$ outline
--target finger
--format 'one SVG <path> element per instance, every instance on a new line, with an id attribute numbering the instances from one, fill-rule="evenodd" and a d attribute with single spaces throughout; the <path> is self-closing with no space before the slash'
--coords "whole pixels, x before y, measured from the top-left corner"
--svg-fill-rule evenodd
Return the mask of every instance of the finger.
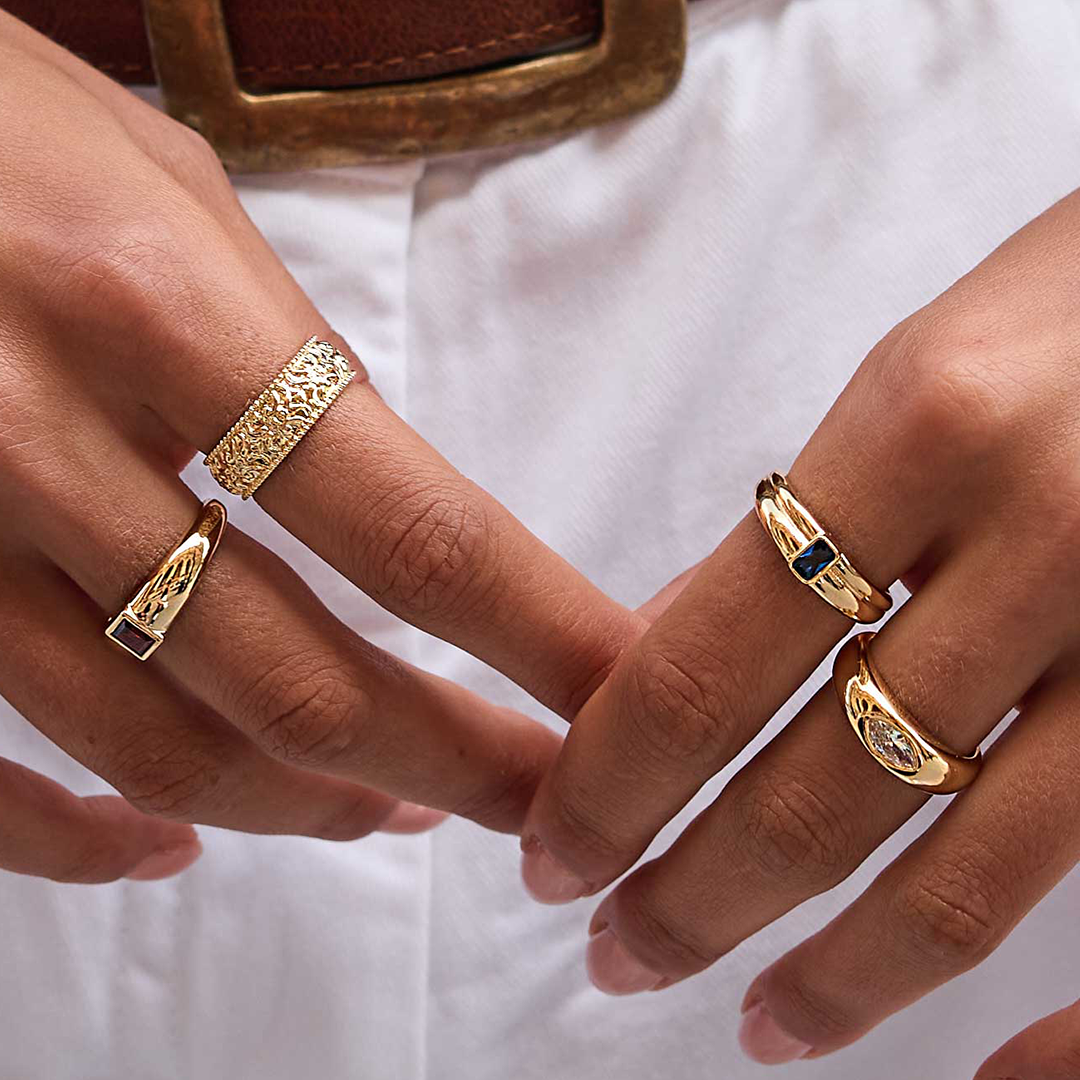
<path id="1" fill-rule="evenodd" d="M 424 674 L 369 645 L 336 619 L 282 560 L 234 528 L 230 528 L 152 666 L 162 668 L 277 762 L 363 784 L 397 798 L 470 817 L 496 828 L 517 831 L 539 778 L 556 754 L 560 740 L 542 725 L 509 710 L 495 708 L 445 680 Z M 108 613 L 119 609 L 190 526 L 198 506 L 191 494 L 163 464 L 126 451 L 83 449 L 93 439 L 84 431 L 73 443 L 51 487 L 36 479 L 32 504 L 20 512 L 19 527 Z M 84 647 L 112 647 L 100 632 Z M 79 477 L 77 494 L 70 489 L 72 475 Z"/>
<path id="2" fill-rule="evenodd" d="M 629 877 L 602 904 L 593 921 L 589 968 L 597 985 L 612 992 L 647 989 L 703 969 L 769 923 L 843 880 L 925 801 L 926 796 L 889 775 L 859 746 L 831 684 L 824 686 L 777 737 L 739 771 L 718 798 L 665 853 Z M 989 576 L 984 568 L 1001 564 L 1002 538 L 994 531 L 960 549 L 873 639 L 874 662 L 894 695 L 938 742 L 966 752 L 981 741 L 1045 671 L 1046 657 L 1061 653 L 1070 618 L 1030 602 L 1036 582 L 1013 569 L 1006 583 Z M 1052 567 L 1056 560 L 1041 559 L 1036 539 L 1022 534 L 1040 567 Z"/>
<path id="3" fill-rule="evenodd" d="M 840 883 L 928 797 L 897 782 L 860 749 L 828 685 L 724 787 L 719 797 L 692 821 L 667 851 L 637 868 L 606 897 L 590 919 L 587 967 L 592 984 L 606 993 L 620 995 L 667 987 L 706 968 L 744 941 L 806 900 Z M 822 766 L 822 762 L 844 762 L 843 774 Z"/>
<path id="4" fill-rule="evenodd" d="M 629 648 L 617 668 L 579 714 L 554 769 L 543 781 L 525 827 L 528 846 L 523 864 L 526 885 L 537 899 L 556 903 L 598 891 L 637 860 L 661 826 L 683 807 L 703 783 L 727 764 L 809 676 L 851 623 L 794 580 L 754 516 L 748 516 L 738 525 L 640 640 Z M 857 549 L 846 537 L 860 535 L 856 527 L 838 538 L 856 564 L 881 583 L 892 581 L 915 560 L 933 526 L 925 520 L 898 538 L 894 529 L 895 511 L 868 494 L 836 494 L 815 499 L 813 505 L 843 505 L 846 501 L 866 508 L 867 520 L 884 520 L 876 534 L 896 541 Z M 776 642 L 784 627 L 799 627 L 779 648 Z"/>
<path id="5" fill-rule="evenodd" d="M 136 880 L 155 880 L 179 873 L 197 859 L 202 849 L 195 832 L 189 825 L 157 820 L 140 813 L 120 798 L 112 796 L 79 798 L 48 778 L 5 759 L 0 759 L 0 868 L 17 873 L 75 883 L 103 883 L 126 877 Z"/>
<path id="6" fill-rule="evenodd" d="M 1080 681 L 1073 676 L 1055 680 L 1034 694 L 1021 716 L 992 750 L 977 781 L 843 913 L 757 978 L 747 994 L 743 1046 L 758 1059 L 825 1055 L 856 1040 L 890 1015 L 978 963 L 996 948 L 1015 925 L 1080 858 L 1080 831 L 1060 824 L 1075 821 L 1080 802 L 1076 779 L 1080 765 L 1075 733 L 1080 705 Z"/>
<path id="7" fill-rule="evenodd" d="M 381 604 L 415 626 L 450 641 L 497 668 L 564 717 L 574 716 L 642 625 L 628 610 L 608 599 L 524 527 L 506 508 L 461 474 L 390 410 L 368 383 L 356 379 L 258 491 L 256 499 L 290 531 Z M 334 340 L 332 332 L 267 249 L 236 251 L 234 238 L 219 236 L 220 255 L 184 287 L 184 318 L 154 318 L 152 341 L 140 340 L 139 349 L 150 350 L 162 360 L 139 374 L 146 387 L 146 402 L 189 443 L 208 451 L 311 333 Z M 198 319 L 189 316 L 193 287 L 204 300 Z M 258 332 L 238 332 L 237 313 Z"/>
<path id="8" fill-rule="evenodd" d="M 51 740 L 115 787 L 145 814 L 259 833 L 293 833 L 340 840 L 358 838 L 374 830 L 415 831 L 439 822 L 436 812 L 400 804 L 388 796 L 339 780 L 294 769 L 269 758 L 226 722 L 154 666 L 136 664 L 104 640 L 101 611 L 55 568 L 23 552 L 6 554 L 5 563 L 20 570 L 0 580 L 0 606 L 7 614 L 0 626 L 0 685 L 10 703 Z"/>
<path id="9" fill-rule="evenodd" d="M 1015 1036 L 989 1058 L 978 1071 L 974 1080 L 1080 1080 L 1080 1001 L 1037 1021 Z"/>

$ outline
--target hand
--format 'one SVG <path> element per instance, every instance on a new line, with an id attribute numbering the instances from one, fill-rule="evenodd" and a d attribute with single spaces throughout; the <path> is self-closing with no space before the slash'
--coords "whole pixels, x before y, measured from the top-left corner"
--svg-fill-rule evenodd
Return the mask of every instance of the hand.
<path id="1" fill-rule="evenodd" d="M 1021 715 L 992 749 L 976 782 L 843 913 L 756 978 L 745 997 L 744 1045 L 761 1062 L 827 1054 L 860 1038 L 883 1019 L 985 958 L 1080 856 L 1080 667 L 1080 577 L 1075 571 L 1080 519 L 1080 301 L 1080 194 L 1074 194 L 1025 228 L 936 301 L 901 324 L 872 351 L 790 470 L 791 485 L 861 572 L 880 588 L 901 577 L 915 593 L 873 642 L 876 665 L 892 693 L 942 743 L 967 754 L 1019 703 Z M 579 714 L 554 769 L 541 786 L 524 829 L 524 877 L 538 898 L 556 903 L 599 891 L 633 866 L 662 826 L 736 755 L 807 678 L 852 624 L 791 574 L 752 512 L 681 589 Z M 701 971 L 765 925 L 843 880 L 926 801 L 926 795 L 891 776 L 858 744 L 831 686 L 825 686 L 662 855 L 636 870 L 601 903 L 591 923 L 590 970 L 596 985 L 615 994 L 663 987 Z M 777 393 L 798 393 L 796 377 Z"/>
<path id="2" fill-rule="evenodd" d="M 382 827 L 406 830 L 430 825 L 440 815 L 397 804 L 398 798 L 465 815 L 496 829 L 515 830 L 560 741 L 548 729 L 382 653 L 334 618 L 280 559 L 232 527 L 160 653 L 142 666 L 104 639 L 104 626 L 193 521 L 199 503 L 177 476 L 197 448 L 208 451 L 309 335 L 333 333 L 246 217 L 206 142 L 0 12 L 0 206 L 0 643 L 0 689 L 48 737 L 115 786 L 144 817 L 117 800 L 84 802 L 8 762 L 0 762 L 0 867 L 67 880 L 102 880 L 122 874 L 175 871 L 199 853 L 189 822 L 345 839 Z M 258 500 L 285 527 L 392 612 L 491 663 L 560 714 L 570 717 L 599 683 L 638 625 L 635 617 L 600 594 L 493 500 L 450 467 L 358 378 L 260 490 Z"/>

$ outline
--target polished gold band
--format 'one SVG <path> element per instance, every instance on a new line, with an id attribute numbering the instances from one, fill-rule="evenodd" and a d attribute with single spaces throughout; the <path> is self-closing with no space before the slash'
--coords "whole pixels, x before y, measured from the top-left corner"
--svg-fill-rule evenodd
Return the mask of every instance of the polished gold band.
<path id="1" fill-rule="evenodd" d="M 331 344 L 311 337 L 272 382 L 250 405 L 206 457 L 206 464 L 217 481 L 232 493 L 248 499 L 282 462 L 342 392 L 355 375 L 347 359 Z"/>
<path id="2" fill-rule="evenodd" d="M 975 780 L 981 766 L 981 753 L 978 749 L 971 755 L 963 756 L 930 739 L 903 707 L 893 699 L 875 668 L 870 655 L 870 643 L 876 634 L 864 632 L 849 639 L 839 651 L 834 662 L 833 682 L 849 721 L 865 748 L 883 768 L 906 783 L 934 794 L 950 794 L 965 788 Z"/>
<path id="3" fill-rule="evenodd" d="M 139 660 L 147 660 L 162 643 L 166 632 L 194 590 L 201 574 L 216 550 L 226 525 L 227 516 L 224 506 L 214 499 L 205 503 L 188 536 L 167 555 L 148 580 L 125 607 L 109 624 L 105 631 L 106 636 Z"/>
<path id="4" fill-rule="evenodd" d="M 789 568 L 797 579 L 810 587 L 837 610 L 857 622 L 870 623 L 878 621 L 891 607 L 892 601 L 888 593 L 879 591 L 857 572 L 848 559 L 831 540 L 807 508 L 796 498 L 783 474 L 776 472 L 759 483 L 756 494 L 756 506 L 759 519 L 787 562 Z"/>

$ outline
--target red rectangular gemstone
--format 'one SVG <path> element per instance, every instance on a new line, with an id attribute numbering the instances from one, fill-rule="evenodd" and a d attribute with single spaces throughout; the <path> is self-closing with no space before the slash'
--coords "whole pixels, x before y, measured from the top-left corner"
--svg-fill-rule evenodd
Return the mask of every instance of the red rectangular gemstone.
<path id="1" fill-rule="evenodd" d="M 110 632 L 112 638 L 139 657 L 145 656 L 150 649 L 154 646 L 156 639 L 126 618 L 122 618 Z"/>

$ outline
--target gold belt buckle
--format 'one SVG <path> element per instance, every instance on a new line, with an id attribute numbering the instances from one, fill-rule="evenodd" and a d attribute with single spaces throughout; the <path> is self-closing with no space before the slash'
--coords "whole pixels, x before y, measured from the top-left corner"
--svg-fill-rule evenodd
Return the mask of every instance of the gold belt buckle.
<path id="1" fill-rule="evenodd" d="M 575 131 L 642 110 L 664 98 L 679 81 L 686 52 L 686 0 L 603 0 L 603 29 L 598 41 L 582 48 L 467 74 L 372 87 L 249 94 L 239 86 L 222 12 L 222 0 L 143 0 L 157 76 L 168 113 L 204 134 L 231 171 L 265 171 L 348 165 L 483 148 Z"/>

